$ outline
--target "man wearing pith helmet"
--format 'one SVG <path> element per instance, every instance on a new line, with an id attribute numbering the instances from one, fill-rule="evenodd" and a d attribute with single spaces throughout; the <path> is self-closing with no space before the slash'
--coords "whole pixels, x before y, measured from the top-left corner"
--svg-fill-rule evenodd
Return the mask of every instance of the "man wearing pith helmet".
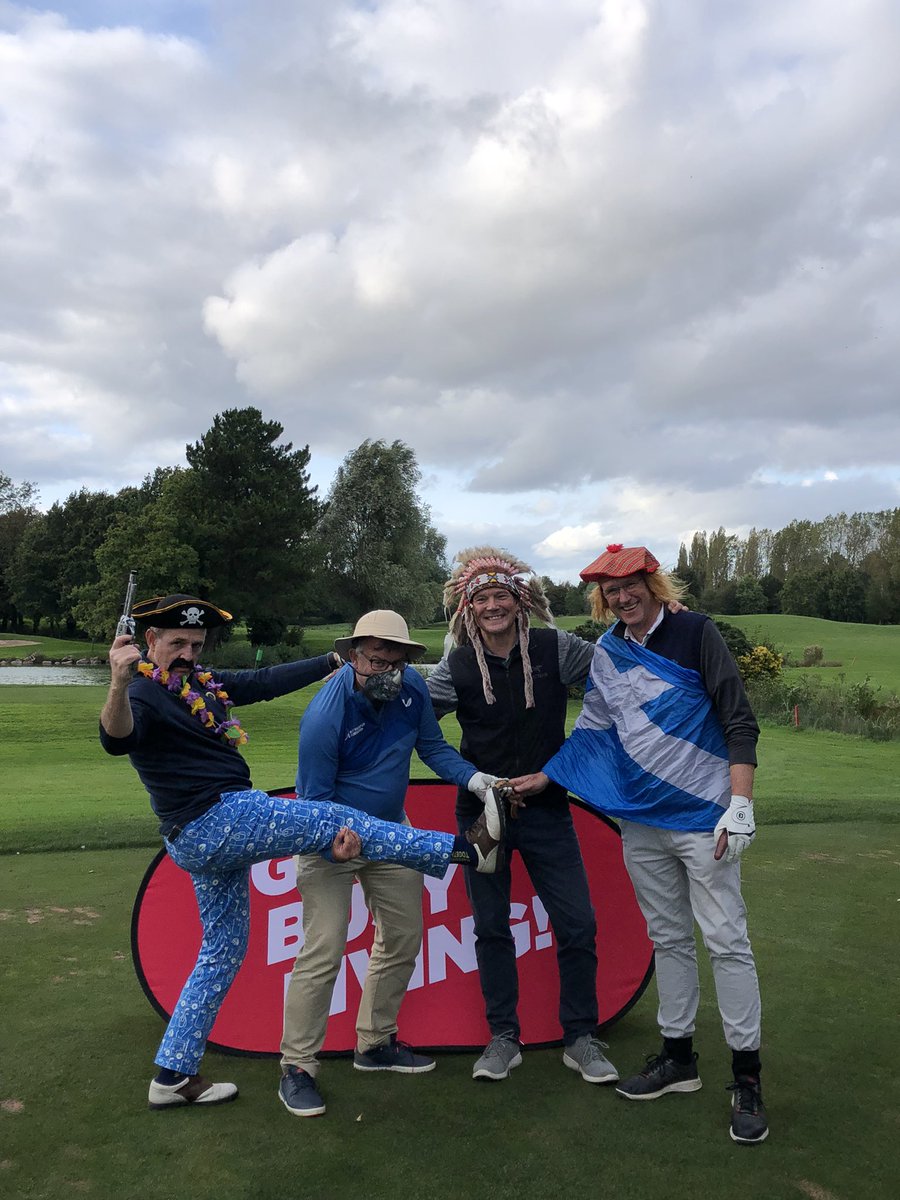
<path id="1" fill-rule="evenodd" d="M 198 1073 L 208 1035 L 245 955 L 249 932 L 249 868 L 253 863 L 297 853 L 328 854 L 339 863 L 364 853 L 369 861 L 399 862 L 440 878 L 451 862 L 491 871 L 502 858 L 502 815 L 489 797 L 478 827 L 461 838 L 389 823 L 343 805 L 272 797 L 253 787 L 248 766 L 238 748 L 249 739 L 232 709 L 290 693 L 329 674 L 341 661 L 336 653 L 256 671 L 209 671 L 198 665 L 208 632 L 231 622 L 231 614 L 206 599 L 176 593 L 137 604 L 129 615 L 146 627 L 146 656 L 127 633 L 116 637 L 109 651 L 111 683 L 100 717 L 100 743 L 110 755 L 128 755 L 150 797 L 167 853 L 178 866 L 190 873 L 198 904 L 203 936 L 197 961 L 181 992 L 156 1055 L 157 1072 L 149 1087 L 149 1107 L 158 1110 L 218 1104 L 236 1099 L 239 1089 L 232 1083 L 214 1082 Z"/>
<path id="2" fill-rule="evenodd" d="M 667 604 L 685 590 L 646 548 L 613 544 L 580 574 L 597 585 L 592 601 L 595 618 L 614 623 L 596 645 L 583 711 L 570 738 L 537 776 L 512 782 L 526 796 L 553 780 L 621 822 L 625 861 L 654 944 L 662 1047 L 640 1071 L 617 1086 L 616 1091 L 628 1100 L 652 1100 L 666 1094 L 697 1091 L 701 1085 L 693 1039 L 699 992 L 694 926 L 696 920 L 709 955 L 733 1073 L 730 1137 L 740 1144 L 760 1143 L 768 1134 L 760 1083 L 761 1010 L 756 968 L 748 936 L 738 861 L 755 835 L 752 793 L 759 730 L 734 661 L 713 621 L 700 613 L 668 611 Z"/>
<path id="3" fill-rule="evenodd" d="M 318 1084 L 318 1053 L 324 1043 L 332 993 L 344 953 L 352 886 L 358 878 L 375 925 L 375 936 L 357 1017 L 356 1070 L 415 1074 L 433 1070 L 436 1061 L 399 1041 L 397 1019 L 422 941 L 422 876 L 413 871 L 369 859 L 365 856 L 352 862 L 331 862 L 308 854 L 297 858 L 297 882 L 303 901 L 303 941 L 286 995 L 280 1097 L 292 1116 L 311 1117 L 324 1114 L 326 1106 Z M 476 797 L 477 814 L 486 813 L 485 796 L 497 777 L 482 774 L 443 740 L 421 674 L 408 667 L 427 647 L 411 639 L 404 618 L 392 610 L 376 610 L 361 616 L 351 636 L 335 641 L 335 650 L 348 661 L 311 702 L 301 722 L 297 792 L 312 803 L 337 801 L 387 821 L 405 822 L 404 804 L 413 749 L 443 779 L 455 783 Z M 492 792 L 488 805 L 499 804 Z"/>

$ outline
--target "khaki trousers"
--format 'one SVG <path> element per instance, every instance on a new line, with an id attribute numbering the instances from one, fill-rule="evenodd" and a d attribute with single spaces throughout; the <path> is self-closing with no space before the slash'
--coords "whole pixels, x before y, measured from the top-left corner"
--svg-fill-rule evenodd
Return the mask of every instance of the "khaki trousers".
<path id="1" fill-rule="evenodd" d="M 319 1066 L 316 1056 L 324 1042 L 332 994 L 345 949 L 352 885 L 359 878 L 367 907 L 375 922 L 375 935 L 357 1017 L 357 1050 L 367 1052 L 397 1033 L 397 1015 L 413 971 L 422 940 L 422 875 L 398 864 L 357 859 L 344 863 L 332 863 L 316 855 L 297 857 L 297 884 L 303 900 L 304 943 L 296 959 L 285 1001 L 281 1065 L 296 1065 L 315 1077 Z"/>

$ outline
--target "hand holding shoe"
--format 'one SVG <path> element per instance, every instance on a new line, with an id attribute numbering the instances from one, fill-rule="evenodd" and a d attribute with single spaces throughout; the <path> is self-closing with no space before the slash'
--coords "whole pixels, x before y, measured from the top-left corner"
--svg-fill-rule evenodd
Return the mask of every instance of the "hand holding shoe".
<path id="1" fill-rule="evenodd" d="M 476 771 L 468 781 L 467 786 L 468 790 L 479 797 L 484 802 L 485 796 L 488 790 L 500 781 L 500 777 L 478 771 Z"/>

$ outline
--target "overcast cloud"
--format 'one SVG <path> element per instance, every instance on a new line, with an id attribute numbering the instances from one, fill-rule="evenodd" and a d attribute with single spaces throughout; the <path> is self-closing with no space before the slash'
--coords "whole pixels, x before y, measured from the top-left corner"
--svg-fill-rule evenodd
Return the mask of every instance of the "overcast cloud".
<path id="1" fill-rule="evenodd" d="M 476 540 L 499 540 L 551 575 L 571 577 L 609 541 L 648 541 L 668 563 L 695 528 L 780 527 L 795 518 L 900 505 L 900 163 L 900 10 L 894 0 L 757 0 L 751 6 L 699 0 L 395 0 L 222 3 L 88 0 L 45 10 L 0 1 L 0 471 L 37 482 L 45 505 L 78 487 L 115 489 L 176 461 L 222 409 L 252 403 L 283 423 L 287 439 L 311 446 L 314 477 L 325 489 L 340 458 L 367 437 L 402 438 L 414 447 L 426 478 L 422 494 L 453 551 Z"/>

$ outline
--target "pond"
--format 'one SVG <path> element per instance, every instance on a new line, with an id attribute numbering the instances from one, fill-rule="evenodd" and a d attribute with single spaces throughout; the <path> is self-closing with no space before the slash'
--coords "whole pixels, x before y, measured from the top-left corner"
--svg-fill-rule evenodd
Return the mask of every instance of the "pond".
<path id="1" fill-rule="evenodd" d="M 45 666 L 32 666 L 0 667 L 0 686 L 7 684 L 12 685 L 108 685 L 110 678 L 109 667 Z"/>

